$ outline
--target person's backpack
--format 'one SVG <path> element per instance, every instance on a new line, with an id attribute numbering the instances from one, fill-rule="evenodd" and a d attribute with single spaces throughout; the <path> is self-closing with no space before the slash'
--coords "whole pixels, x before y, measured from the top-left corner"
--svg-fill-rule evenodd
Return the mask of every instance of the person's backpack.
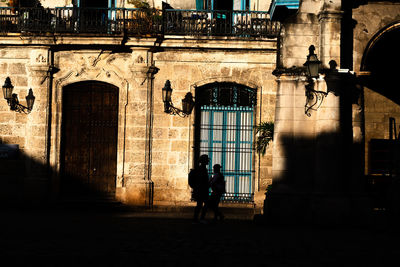
<path id="1" fill-rule="evenodd" d="M 188 183 L 191 188 L 194 188 L 196 186 L 197 170 L 195 169 L 191 169 L 188 175 Z"/>

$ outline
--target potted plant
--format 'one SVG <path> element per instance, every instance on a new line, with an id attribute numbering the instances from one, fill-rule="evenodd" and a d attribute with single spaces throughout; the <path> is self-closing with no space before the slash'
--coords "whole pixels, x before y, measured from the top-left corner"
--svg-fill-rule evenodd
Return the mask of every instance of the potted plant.
<path id="1" fill-rule="evenodd" d="M 132 30 L 139 32 L 137 33 L 150 34 L 155 30 L 157 33 L 157 31 L 162 24 L 162 16 L 158 11 L 157 13 L 157 9 L 151 7 L 149 3 L 145 0 L 127 0 L 128 4 L 133 4 L 138 10 L 135 20 L 136 18 L 140 23 L 133 24 L 139 27 L 138 29 L 134 29 Z"/>
<path id="2" fill-rule="evenodd" d="M 262 155 L 264 156 L 266 152 L 266 150 L 269 144 L 273 139 L 274 129 L 274 123 L 272 122 L 259 122 L 261 123 L 255 126 L 256 134 L 258 134 L 256 142 L 256 151 Z"/>
<path id="3" fill-rule="evenodd" d="M 133 4 L 136 8 L 143 9 L 150 9 L 150 4 L 145 0 L 130 0 L 126 1 L 130 4 Z"/>

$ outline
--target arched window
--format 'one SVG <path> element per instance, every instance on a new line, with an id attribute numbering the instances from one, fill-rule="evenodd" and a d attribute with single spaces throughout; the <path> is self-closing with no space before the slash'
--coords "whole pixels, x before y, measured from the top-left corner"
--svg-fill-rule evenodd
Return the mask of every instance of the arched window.
<path id="1" fill-rule="evenodd" d="M 211 176 L 213 164 L 221 164 L 223 173 L 226 181 L 226 193 L 224 197 L 224 201 L 243 202 L 249 202 L 253 201 L 254 184 L 253 181 L 253 119 L 254 107 L 256 103 L 256 90 L 245 86 L 234 83 L 216 83 L 218 82 L 196 88 L 196 134 L 195 159 L 203 154 L 207 154 L 210 159 L 209 171 Z"/>

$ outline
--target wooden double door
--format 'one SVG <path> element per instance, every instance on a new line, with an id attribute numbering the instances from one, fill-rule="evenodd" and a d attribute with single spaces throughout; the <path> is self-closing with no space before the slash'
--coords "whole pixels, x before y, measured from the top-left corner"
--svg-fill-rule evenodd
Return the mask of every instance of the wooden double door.
<path id="1" fill-rule="evenodd" d="M 63 88 L 63 105 L 62 166 L 62 192 L 66 194 L 103 194 L 110 195 L 115 194 L 116 183 L 117 161 L 118 117 L 118 88 L 110 84 L 94 81 L 74 83 Z"/>

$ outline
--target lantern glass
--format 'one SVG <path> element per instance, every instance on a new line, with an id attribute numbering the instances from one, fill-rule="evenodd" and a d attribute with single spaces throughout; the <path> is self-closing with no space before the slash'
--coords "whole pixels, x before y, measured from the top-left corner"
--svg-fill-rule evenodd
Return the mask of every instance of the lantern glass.
<path id="1" fill-rule="evenodd" d="M 35 99 L 35 95 L 34 97 L 32 89 L 29 89 L 29 92 L 27 96 L 26 97 L 26 101 L 28 110 L 32 110 L 34 103 Z"/>
<path id="2" fill-rule="evenodd" d="M 12 99 L 12 94 L 14 86 L 13 86 L 9 77 L 7 77 L 4 84 L 2 88 L 3 89 L 3 93 L 4 99 L 8 100 Z"/>
<path id="3" fill-rule="evenodd" d="M 172 90 L 171 85 L 169 80 L 167 80 L 164 87 L 162 89 L 162 94 L 163 102 L 171 102 L 171 100 Z"/>
<path id="4" fill-rule="evenodd" d="M 315 54 L 311 54 L 313 55 L 309 55 L 309 57 L 307 61 L 307 68 L 308 76 L 312 78 L 317 78 L 319 75 L 319 68 L 320 62 Z"/>

